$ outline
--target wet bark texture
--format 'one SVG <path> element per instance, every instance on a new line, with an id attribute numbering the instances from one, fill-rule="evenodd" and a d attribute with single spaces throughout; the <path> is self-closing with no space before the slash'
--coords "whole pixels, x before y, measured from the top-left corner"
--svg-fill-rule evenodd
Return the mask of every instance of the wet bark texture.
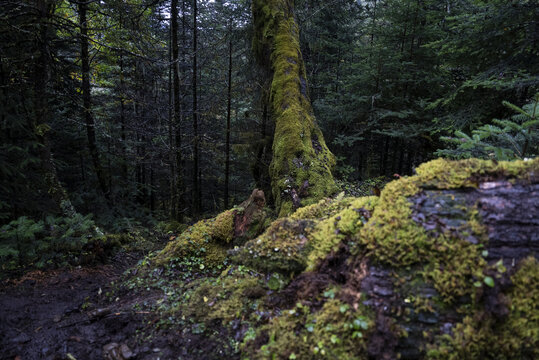
<path id="1" fill-rule="evenodd" d="M 476 189 L 440 190 L 426 190 L 409 199 L 414 212 L 413 219 L 432 235 L 450 232 L 455 236 L 466 236 L 465 240 L 476 244 L 478 240 L 471 236 L 463 235 L 459 230 L 468 218 L 467 210 L 476 206 L 488 236 L 488 242 L 484 249 L 488 252 L 486 259 L 491 266 L 502 258 L 507 271 L 504 277 L 496 281 L 496 287 L 486 287 L 480 297 L 486 312 L 490 316 L 502 318 L 508 314 L 508 309 L 502 293 L 511 286 L 509 276 L 515 272 L 521 260 L 530 255 L 538 258 L 539 242 L 539 182 L 536 178 L 532 183 L 520 183 L 513 184 L 507 181 L 484 182 Z M 430 311 L 417 311 L 415 307 L 407 298 L 411 293 L 420 298 L 432 300 L 440 296 L 431 284 L 424 283 L 404 289 L 395 285 L 395 271 L 406 279 L 407 270 L 391 268 L 364 262 L 365 272 L 358 281 L 353 272 L 349 272 L 344 285 L 351 292 L 369 294 L 369 299 L 363 303 L 373 308 L 376 314 L 376 330 L 371 336 L 368 347 L 369 356 L 374 359 L 396 359 L 399 353 L 401 359 L 422 359 L 425 354 L 422 346 L 425 342 L 424 333 L 451 335 L 455 324 L 464 318 L 456 310 L 457 306 L 471 302 L 469 298 L 457 299 L 453 307 L 434 306 Z M 407 331 L 408 337 L 395 337 L 394 324 Z"/>

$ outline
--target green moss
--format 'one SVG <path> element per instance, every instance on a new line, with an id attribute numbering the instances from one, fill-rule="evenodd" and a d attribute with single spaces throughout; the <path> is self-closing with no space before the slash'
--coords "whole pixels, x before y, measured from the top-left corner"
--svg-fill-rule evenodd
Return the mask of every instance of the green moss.
<path id="1" fill-rule="evenodd" d="M 334 299 L 326 302 L 319 311 L 312 312 L 310 308 L 299 303 L 292 309 L 283 311 L 281 315 L 272 319 L 270 323 L 258 329 L 260 334 L 266 332 L 269 336 L 268 342 L 259 348 L 255 348 L 251 342 L 246 341 L 243 346 L 245 356 L 251 359 L 361 359 L 367 357 L 365 339 L 374 324 L 371 313 L 365 309 L 354 310 L 348 305 L 338 300 Z"/>
<path id="2" fill-rule="evenodd" d="M 411 178 L 403 178 L 403 179 L 389 183 L 383 191 L 378 205 L 370 221 L 360 232 L 360 240 L 370 254 L 378 261 L 397 266 L 407 266 L 429 256 L 429 239 L 424 229 L 412 220 L 412 211 L 407 198 L 419 192 L 419 188 L 416 182 Z"/>
<path id="3" fill-rule="evenodd" d="M 173 258 L 181 258 L 191 256 L 199 256 L 205 259 L 206 265 L 211 266 L 222 264 L 226 257 L 226 252 L 227 248 L 214 239 L 212 237 L 214 229 L 215 218 L 208 220 L 203 220 L 198 222 L 183 232 L 174 240 L 168 243 L 166 247 L 155 257 L 155 261 L 156 265 L 165 265 Z"/>
<path id="4" fill-rule="evenodd" d="M 321 132 L 316 123 L 307 93 L 306 75 L 299 44 L 299 29 L 294 19 L 293 6 L 288 0 L 278 0 L 266 1 L 256 0 L 252 3 L 255 26 L 254 49 L 261 64 L 267 64 L 267 57 L 274 76 L 271 84 L 270 99 L 275 125 L 272 162 L 270 166 L 270 176 L 272 180 L 272 190 L 279 216 L 287 216 L 295 210 L 292 199 L 296 195 L 302 199 L 302 205 L 309 205 L 336 191 L 336 186 L 331 173 L 336 161 L 325 143 Z"/>
<path id="5" fill-rule="evenodd" d="M 373 211 L 378 200 L 378 197 L 364 197 L 346 201 L 347 207 L 325 220 L 319 222 L 312 231 L 311 241 L 309 243 L 310 250 L 307 262 L 307 270 L 313 270 L 320 260 L 325 258 L 331 251 L 337 250 L 340 242 L 347 238 L 355 238 L 358 232 L 368 220 L 367 214 Z"/>
<path id="6" fill-rule="evenodd" d="M 537 176 L 539 169 L 539 159 L 531 161 L 497 162 L 473 159 L 457 161 L 438 159 L 418 166 L 416 176 L 408 177 L 390 183 L 385 187 L 371 219 L 359 232 L 359 242 L 361 246 L 356 251 L 369 254 L 378 262 L 398 268 L 421 264 L 424 268 L 422 273 L 426 280 L 432 282 L 445 301 L 450 302 L 464 295 L 474 296 L 474 282 L 483 280 L 486 263 L 481 255 L 481 249 L 486 240 L 476 209 L 469 209 L 465 225 L 458 232 L 473 234 L 478 240 L 478 244 L 472 244 L 462 237 L 451 234 L 429 234 L 422 226 L 412 219 L 411 203 L 408 199 L 425 189 L 454 189 L 466 187 L 477 187 L 479 179 L 516 178 L 524 180 Z"/>
<path id="7" fill-rule="evenodd" d="M 422 184 L 421 186 L 425 188 L 433 187 L 439 189 L 452 189 L 466 187 L 477 187 L 477 182 L 480 177 L 485 179 L 490 177 L 495 178 L 518 178 L 522 180 L 527 180 L 532 177 L 536 177 L 539 170 L 539 158 L 529 161 L 503 161 L 497 162 L 490 160 L 470 159 L 455 161 L 444 159 L 438 159 L 420 165 L 417 169 L 416 181 Z"/>
<path id="8" fill-rule="evenodd" d="M 539 262 L 532 256 L 524 260 L 520 269 L 512 277 L 513 287 L 507 295 L 510 301 L 509 308 L 510 312 L 506 319 L 498 321 L 490 314 L 486 313 L 482 308 L 478 310 L 472 315 L 466 316 L 463 321 L 455 326 L 451 335 L 443 335 L 437 338 L 435 343 L 428 346 L 427 359 L 447 359 L 451 360 L 464 359 L 539 359 Z"/>
<path id="9" fill-rule="evenodd" d="M 235 262 L 250 266 L 260 271 L 270 272 L 293 273 L 300 273 L 306 266 L 306 255 L 308 239 L 307 235 L 313 229 L 314 221 L 306 220 L 292 220 L 288 218 L 284 218 L 274 221 L 266 231 L 261 236 L 246 243 L 235 257 Z"/>
<path id="10" fill-rule="evenodd" d="M 261 271 L 278 272 L 289 274 L 293 273 L 297 274 L 305 269 L 313 270 L 318 262 L 325 257 L 333 250 L 337 249 L 340 242 L 347 238 L 352 238 L 367 220 L 365 215 L 373 210 L 378 198 L 374 197 L 356 198 L 346 198 L 341 195 L 334 199 L 324 199 L 315 204 L 299 209 L 289 217 L 275 220 L 262 235 L 255 239 L 247 242 L 235 257 L 237 263 L 246 264 Z"/>
<path id="11" fill-rule="evenodd" d="M 307 219 L 318 220 L 330 217 L 349 206 L 356 198 L 350 197 L 345 197 L 343 192 L 339 194 L 339 195 L 333 198 L 325 198 L 321 200 L 314 204 L 302 207 L 297 210 L 292 214 L 290 216 L 291 219 Z"/>
<path id="12" fill-rule="evenodd" d="M 189 299 L 181 307 L 175 310 L 175 312 L 179 311 L 184 317 L 189 318 L 196 322 L 202 322 L 208 324 L 215 320 L 220 320 L 223 326 L 227 326 L 230 321 L 237 319 L 246 321 L 249 317 L 258 307 L 259 299 L 265 295 L 265 290 L 262 276 L 252 271 L 236 267 L 227 269 L 218 278 L 208 278 L 196 281 L 192 286 L 192 290 L 188 291 L 185 296 Z"/>
<path id="13" fill-rule="evenodd" d="M 220 240 L 226 243 L 230 243 L 234 236 L 234 226 L 235 210 L 229 210 L 221 213 L 216 217 L 212 225 L 211 230 L 211 234 L 214 239 Z"/>

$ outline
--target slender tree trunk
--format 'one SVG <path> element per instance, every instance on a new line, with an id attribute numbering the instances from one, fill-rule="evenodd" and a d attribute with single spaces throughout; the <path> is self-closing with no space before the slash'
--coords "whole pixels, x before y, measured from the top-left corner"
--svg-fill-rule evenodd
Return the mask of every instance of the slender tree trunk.
<path id="1" fill-rule="evenodd" d="M 179 73 L 180 69 L 179 56 L 178 29 L 178 4 L 177 0 L 171 0 L 171 36 L 173 78 L 172 82 L 173 86 L 173 122 L 175 129 L 175 138 L 176 177 L 176 184 L 175 195 L 173 196 L 174 206 L 176 210 L 176 219 L 181 222 L 183 219 L 183 214 L 182 209 L 183 205 L 182 196 L 182 174 L 181 127 L 181 111 L 180 107 L 181 103 L 180 86 L 180 78 Z"/>
<path id="2" fill-rule="evenodd" d="M 390 172 L 395 173 L 397 173 L 397 162 L 398 154 L 400 146 L 400 142 L 398 138 L 394 138 L 393 142 L 392 140 L 393 150 L 391 160 L 391 168 Z"/>
<path id="3" fill-rule="evenodd" d="M 50 115 L 48 105 L 49 94 L 47 92 L 49 77 L 49 53 L 48 44 L 49 20 L 52 14 L 54 7 L 53 2 L 45 0 L 36 0 L 36 8 L 38 12 L 38 22 L 39 34 L 37 43 L 38 47 L 38 58 L 36 59 L 34 71 L 34 94 L 35 116 L 32 126 L 41 144 L 39 150 L 42 168 L 47 187 L 47 191 L 58 208 L 64 217 L 73 217 L 76 213 L 65 189 L 60 182 L 57 173 L 56 167 L 54 163 L 48 133 L 49 127 L 48 123 Z"/>
<path id="4" fill-rule="evenodd" d="M 407 174 L 412 174 L 414 166 L 415 150 L 414 152 L 415 147 L 414 146 L 410 146 L 410 150 L 407 153 L 407 159 L 406 166 L 405 170 Z"/>
<path id="5" fill-rule="evenodd" d="M 193 111 L 192 117 L 193 123 L 193 196 L 192 213 L 195 218 L 197 218 L 200 211 L 199 207 L 200 201 L 199 197 L 200 193 L 199 174 L 199 145 L 198 122 L 197 86 L 197 75 L 198 71 L 197 64 L 197 44 L 198 40 L 197 21 L 198 12 L 197 5 L 197 0 L 193 0 L 193 63 L 192 67 L 193 71 L 192 85 L 192 89 L 193 103 L 192 101 Z"/>
<path id="6" fill-rule="evenodd" d="M 269 101 L 269 95 L 265 90 L 261 96 L 262 100 L 262 117 L 260 127 L 260 140 L 257 147 L 257 156 L 254 164 L 253 165 L 253 175 L 257 188 L 263 190 L 264 193 L 271 194 L 272 190 L 271 185 L 271 181 L 269 173 L 269 167 L 271 160 L 271 153 L 272 139 L 270 134 L 271 130 L 268 129 L 270 117 L 268 109 Z M 274 204 L 273 197 L 269 196 L 267 198 L 267 203 L 270 207 Z"/>
<path id="7" fill-rule="evenodd" d="M 371 28 L 370 44 L 372 49 L 372 47 L 374 43 L 375 32 L 376 24 L 376 18 L 377 4 L 377 0 L 374 0 L 373 5 L 373 14 Z"/>
<path id="8" fill-rule="evenodd" d="M 174 66 L 172 52 L 172 27 L 171 25 L 169 36 L 169 59 L 170 65 L 168 71 L 168 111 L 169 119 L 168 126 L 169 148 L 169 191 L 170 195 L 169 200 L 170 201 L 169 208 L 169 217 L 175 220 L 177 215 L 176 210 L 176 169 L 175 165 L 176 161 L 175 144 L 174 132 L 175 132 L 174 126 L 173 95 L 173 76 Z M 171 17 L 173 13 L 171 10 Z"/>
<path id="9" fill-rule="evenodd" d="M 228 74 L 227 104 L 226 136 L 225 147 L 225 172 L 224 195 L 224 208 L 227 209 L 229 208 L 229 185 L 230 163 L 230 145 L 231 123 L 231 102 L 232 94 L 231 96 L 232 86 L 232 56 L 233 50 L 232 39 L 229 39 L 229 51 Z"/>
<path id="10" fill-rule="evenodd" d="M 100 188 L 108 201 L 110 202 L 110 196 L 105 177 L 104 171 L 101 164 L 97 147 L 96 142 L 95 123 L 91 111 L 91 100 L 89 44 L 88 37 L 87 12 L 87 2 L 78 2 L 80 34 L 81 58 L 82 82 L 83 113 L 86 125 L 89 150 L 93 163 Z"/>
<path id="11" fill-rule="evenodd" d="M 128 184 L 128 170 L 127 149 L 126 138 L 127 140 L 126 131 L 125 103 L 125 94 L 124 73 L 124 69 L 123 54 L 120 54 L 120 58 L 119 62 L 120 68 L 120 120 L 121 130 L 122 152 L 122 177 L 125 183 Z"/>
<path id="12" fill-rule="evenodd" d="M 154 185 L 154 175 L 153 160 L 151 164 L 150 162 L 150 212 L 153 214 L 155 210 L 156 199 Z"/>
<path id="13" fill-rule="evenodd" d="M 389 139 L 388 137 L 384 137 L 384 144 L 382 152 L 382 158 L 380 172 L 381 175 L 386 175 L 387 171 L 387 161 L 389 149 Z"/>
<path id="14" fill-rule="evenodd" d="M 128 178 L 128 168 L 127 149 L 127 145 L 126 141 L 127 137 L 126 132 L 125 89 L 124 57 L 123 51 L 120 50 L 119 55 L 119 62 L 120 72 L 119 76 L 120 80 L 120 117 L 121 135 L 120 133 L 121 141 L 122 160 L 121 171 L 121 176 L 125 185 L 126 190 L 129 183 Z M 123 28 L 123 17 L 124 16 L 120 15 L 120 28 Z M 125 198 L 128 194 L 127 189 L 124 193 Z"/>
<path id="15" fill-rule="evenodd" d="M 403 174 L 404 166 L 404 155 L 405 157 L 406 147 L 405 149 L 406 142 L 401 140 L 400 143 L 399 155 L 398 168 L 398 174 L 401 175 Z"/>

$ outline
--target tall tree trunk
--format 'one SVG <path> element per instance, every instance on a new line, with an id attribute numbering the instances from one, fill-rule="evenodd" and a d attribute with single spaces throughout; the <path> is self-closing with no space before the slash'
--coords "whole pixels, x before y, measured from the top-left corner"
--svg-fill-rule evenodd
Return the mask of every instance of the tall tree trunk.
<path id="1" fill-rule="evenodd" d="M 169 120 L 168 125 L 169 147 L 169 194 L 170 192 L 169 217 L 175 220 L 177 215 L 176 210 L 176 165 L 175 139 L 174 135 L 175 131 L 174 123 L 173 98 L 173 77 L 174 65 L 172 53 L 172 27 L 171 25 L 169 36 L 169 59 L 170 65 L 168 71 L 168 110 Z"/>
<path id="2" fill-rule="evenodd" d="M 386 175 L 387 171 L 387 161 L 389 150 L 389 138 L 385 136 L 384 137 L 384 145 L 382 149 L 382 157 L 380 171 L 380 175 Z"/>
<path id="3" fill-rule="evenodd" d="M 272 190 L 277 210 L 282 217 L 301 205 L 308 205 L 314 203 L 336 191 L 336 186 L 331 172 L 335 164 L 334 156 L 327 147 L 322 134 L 316 122 L 307 92 L 308 90 L 305 69 L 299 45 L 299 30 L 294 15 L 294 2 L 290 0 L 253 0 L 253 8 L 255 35 L 253 46 L 259 63 L 267 68 L 271 68 L 273 75 L 270 92 L 270 103 L 272 116 L 275 123 L 275 131 L 273 145 L 273 158 L 270 167 L 270 174 L 272 181 Z"/>
<path id="4" fill-rule="evenodd" d="M 125 184 L 128 184 L 128 168 L 126 136 L 126 130 L 125 107 L 125 95 L 124 72 L 124 68 L 123 55 L 124 54 L 120 53 L 119 66 L 120 64 L 120 123 L 121 127 L 122 153 L 122 177 Z"/>
<path id="5" fill-rule="evenodd" d="M 48 193 L 64 217 L 73 217 L 76 213 L 65 189 L 60 182 L 57 173 L 56 167 L 54 163 L 49 140 L 48 131 L 50 128 L 48 124 L 49 119 L 48 98 L 47 87 L 49 79 L 49 54 L 48 45 L 49 21 L 54 9 L 54 2 L 46 0 L 36 0 L 36 8 L 38 12 L 38 57 L 36 60 L 34 70 L 34 93 L 35 117 L 31 125 L 35 130 L 36 135 L 41 144 L 39 150 L 43 174 L 45 179 Z"/>
<path id="6" fill-rule="evenodd" d="M 268 129 L 269 125 L 269 117 L 270 117 L 268 109 L 269 101 L 269 94 L 265 90 L 261 96 L 262 116 L 260 127 L 260 141 L 258 142 L 256 150 L 257 156 L 252 168 L 252 171 L 255 182 L 257 188 L 263 190 L 267 195 L 272 193 L 270 174 L 269 176 L 269 166 L 271 162 L 272 129 Z M 267 205 L 274 206 L 273 197 L 269 196 L 267 199 Z"/>
<path id="7" fill-rule="evenodd" d="M 229 185 L 230 163 L 230 144 L 231 122 L 231 103 L 232 93 L 231 95 L 232 87 L 232 60 L 233 48 L 232 39 L 229 39 L 229 51 L 228 74 L 227 103 L 227 112 L 226 129 L 225 152 L 225 170 L 224 193 L 224 208 L 227 209 L 229 208 Z"/>
<path id="8" fill-rule="evenodd" d="M 375 34 L 376 24 L 376 18 L 377 4 L 377 0 L 374 0 L 373 5 L 373 11 L 371 27 L 370 44 L 371 48 L 373 47 Z"/>
<path id="9" fill-rule="evenodd" d="M 122 160 L 121 169 L 121 176 L 125 185 L 126 190 L 129 183 L 128 178 L 128 169 L 127 148 L 126 137 L 127 139 L 126 130 L 125 101 L 125 85 L 124 62 L 124 55 L 122 50 L 120 50 L 119 54 L 119 60 L 120 74 L 119 72 L 120 87 L 119 91 L 120 95 L 120 117 L 121 135 L 120 133 L 121 141 Z M 120 13 L 119 25 L 122 30 L 123 28 L 123 17 Z M 123 192 L 124 200 L 129 195 L 127 190 Z"/>
<path id="10" fill-rule="evenodd" d="M 199 169 L 199 145 L 198 122 L 197 86 L 197 75 L 198 71 L 197 64 L 197 38 L 198 34 L 197 27 L 197 0 L 193 0 L 193 63 L 192 67 L 193 71 L 192 86 L 192 94 L 193 98 L 192 107 L 193 112 L 192 116 L 193 124 L 193 194 L 192 212 L 194 217 L 198 217 L 200 211 L 199 207 L 200 203 L 199 194 L 200 196 Z"/>
<path id="11" fill-rule="evenodd" d="M 182 209 L 183 205 L 182 196 L 182 177 L 181 128 L 181 111 L 180 106 L 181 100 L 180 89 L 179 64 L 178 23 L 178 4 L 177 0 L 171 0 L 171 34 L 173 80 L 173 122 L 175 129 L 175 140 L 176 176 L 175 174 L 176 184 L 175 195 L 173 196 L 174 206 L 176 210 L 176 219 L 181 222 L 183 219 L 183 214 Z"/>
<path id="12" fill-rule="evenodd" d="M 89 46 L 88 35 L 87 12 L 88 2 L 82 1 L 78 3 L 80 35 L 81 56 L 82 86 L 83 112 L 86 125 L 89 150 L 93 163 L 100 188 L 107 200 L 110 202 L 110 196 L 104 172 L 100 160 L 96 142 L 95 123 L 91 111 L 91 97 L 90 74 L 90 67 Z"/>

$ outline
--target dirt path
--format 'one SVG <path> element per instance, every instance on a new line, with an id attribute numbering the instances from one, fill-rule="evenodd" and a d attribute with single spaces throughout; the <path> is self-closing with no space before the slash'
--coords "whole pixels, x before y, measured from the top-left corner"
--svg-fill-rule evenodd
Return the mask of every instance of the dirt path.
<path id="1" fill-rule="evenodd" d="M 122 259 L 114 259 L 110 265 L 44 272 L 31 272 L 19 280 L 0 283 L 0 359 L 32 360 L 37 359 L 67 359 L 71 360 L 100 359 L 169 359 L 170 349 L 152 343 L 145 346 L 137 345 L 136 336 L 137 330 L 143 328 L 144 312 L 133 311 L 132 303 L 141 299 L 123 299 L 107 300 L 106 293 L 111 290 L 110 282 L 118 279 L 124 270 L 137 259 Z"/>

